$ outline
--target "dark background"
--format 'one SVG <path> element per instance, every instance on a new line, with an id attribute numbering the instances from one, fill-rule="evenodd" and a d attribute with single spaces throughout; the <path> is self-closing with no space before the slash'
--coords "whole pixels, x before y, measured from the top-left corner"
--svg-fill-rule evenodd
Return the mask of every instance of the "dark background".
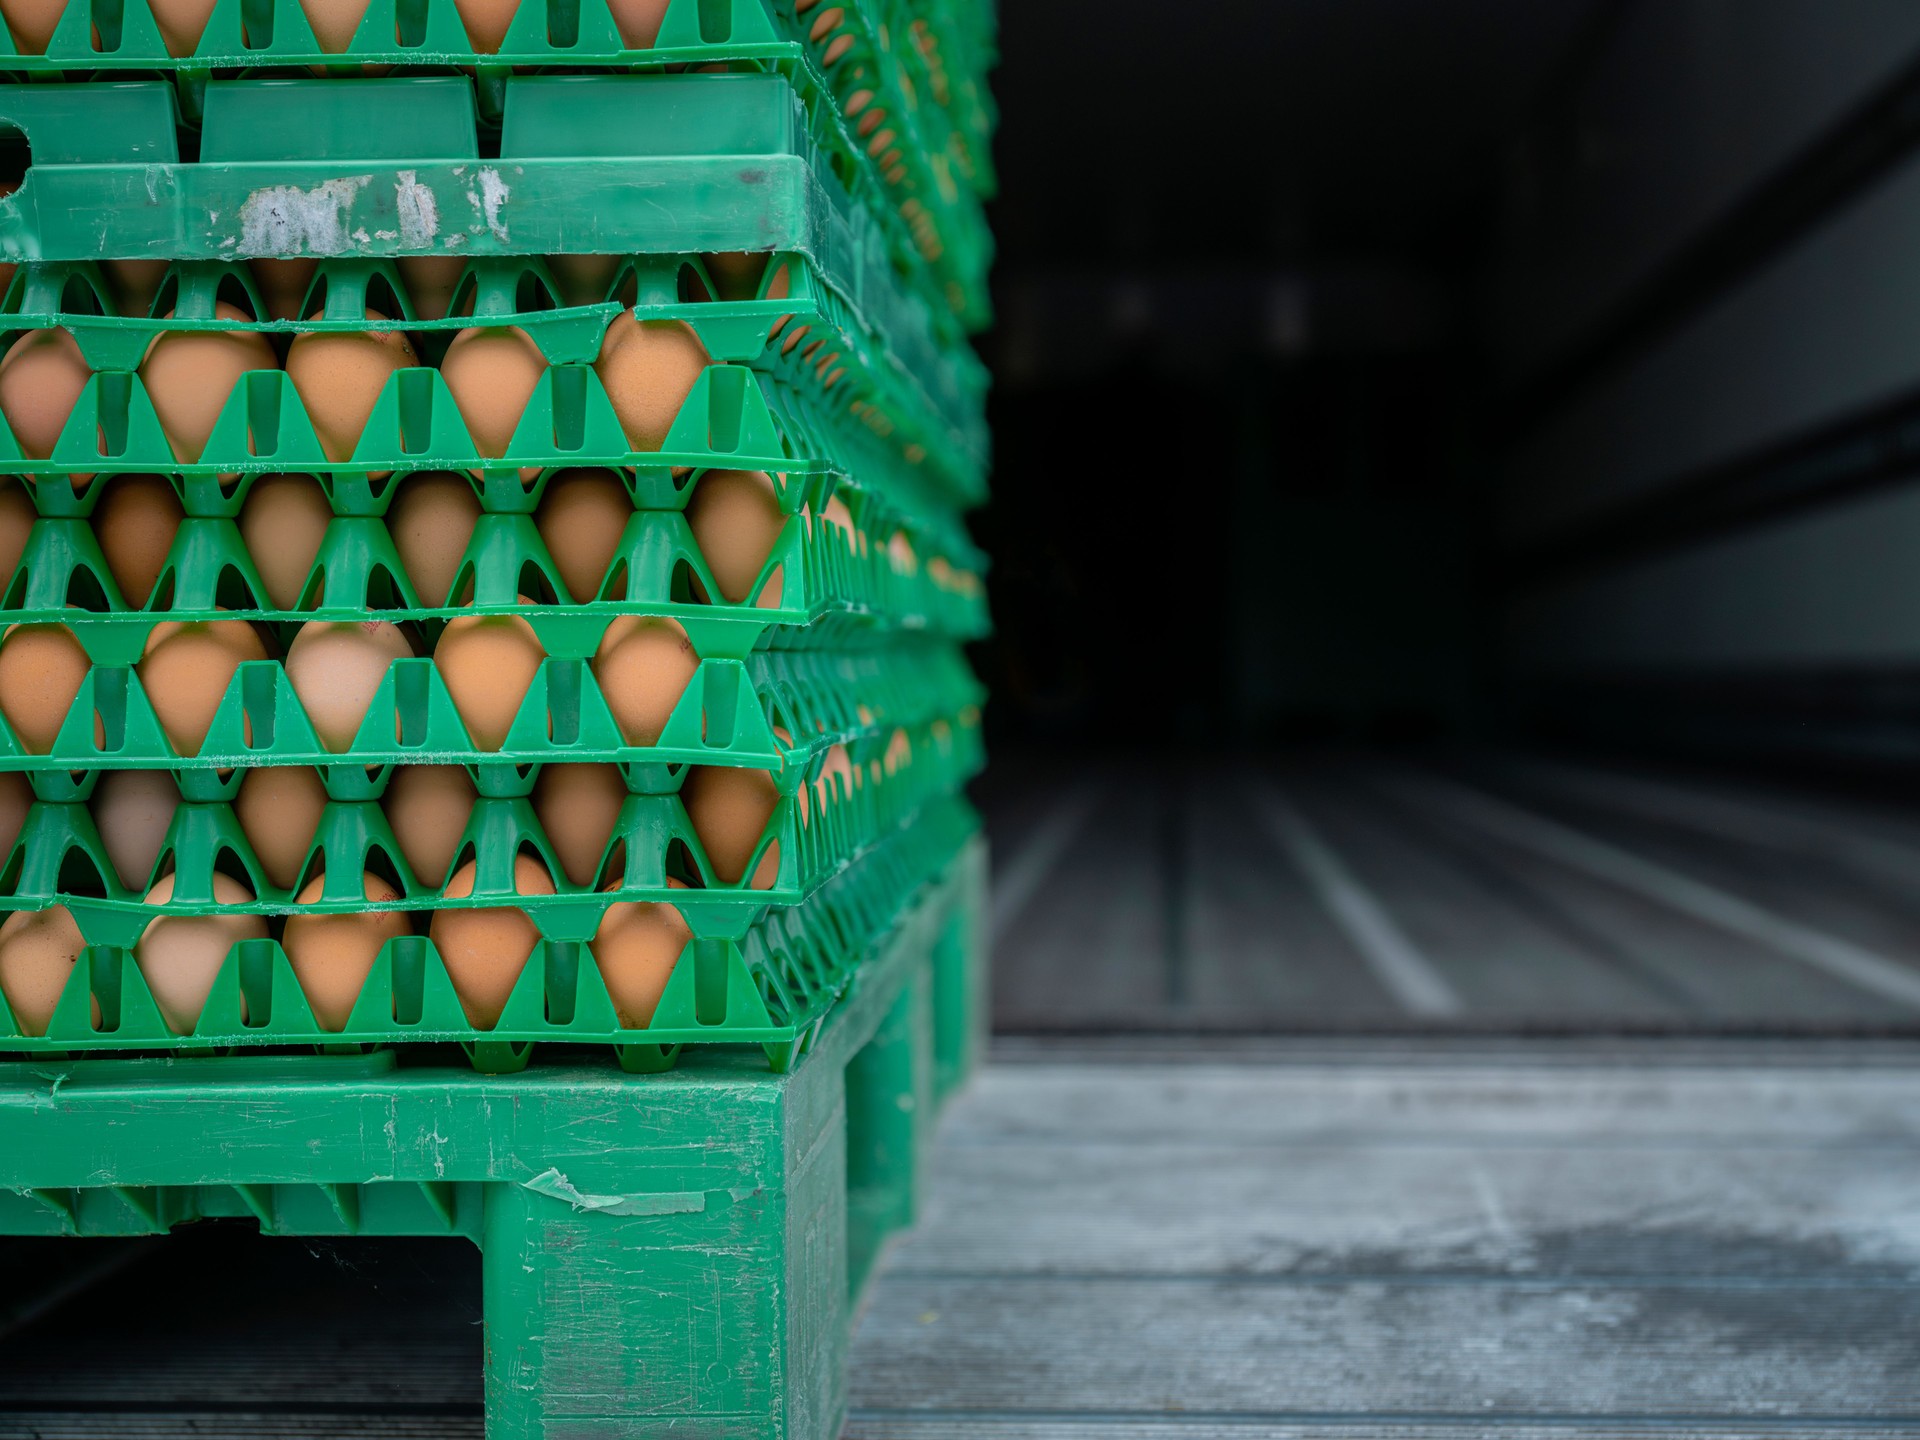
<path id="1" fill-rule="evenodd" d="M 1762 0 L 1445 0 L 1219 0 L 1183 7 L 1035 0 L 1002 10 L 996 327 L 982 342 L 995 374 L 996 498 L 977 525 L 993 556 L 998 638 L 979 658 L 995 689 L 991 735 L 1005 748 L 1179 743 L 1189 750 L 1303 741 L 1579 741 L 1844 764 L 1911 756 L 1910 657 L 1894 645 L 1865 656 L 1840 635 L 1859 615 L 1839 613 L 1790 654 L 1758 653 L 1714 635 L 1676 657 L 1611 615 L 1630 608 L 1606 583 L 1678 548 L 1696 547 L 1704 566 L 1680 581 L 1684 608 L 1727 591 L 1712 556 L 1755 525 L 1843 502 L 1909 472 L 1895 420 L 1920 382 L 1920 343 L 1801 422 L 1771 431 L 1757 419 L 1679 457 L 1646 459 L 1659 491 L 1627 503 L 1589 475 L 1552 473 L 1584 415 L 1774 269 L 1802 265 L 1800 304 L 1858 307 L 1819 239 L 1899 182 L 1914 142 L 1912 56 L 1920 38 L 1910 6 Z M 1747 405 L 1719 339 L 1680 364 L 1708 405 Z M 1526 641 L 1513 628 L 1544 593 L 1620 633 L 1573 640 L 1584 621 L 1553 618 Z M 1578 496 L 1577 515 L 1532 525 L 1526 492 L 1558 486 Z M 1788 605 L 1794 585 L 1835 583 L 1833 565 L 1809 576 L 1779 564 L 1762 587 Z M 1613 431 L 1663 423 L 1641 400 L 1605 413 Z M 1793 346 L 1774 312 L 1748 325 L 1749 339 Z M 1792 379 L 1763 352 L 1750 391 Z M 1856 612 L 1890 598 L 1864 588 Z"/>
<path id="2" fill-rule="evenodd" d="M 998 633 L 976 656 L 990 687 L 991 768 L 979 791 L 998 853 L 996 1018 L 1012 1031 L 1490 1029 L 1537 1031 L 1903 1029 L 1917 1018 L 1900 977 L 1920 952 L 1920 486 L 1920 5 L 1888 0 L 1220 0 L 1184 6 L 1029 0 L 1002 7 L 996 326 L 981 341 L 995 376 L 993 502 L 979 515 Z M 1427 1004 L 1404 961 L 1445 994 Z"/>

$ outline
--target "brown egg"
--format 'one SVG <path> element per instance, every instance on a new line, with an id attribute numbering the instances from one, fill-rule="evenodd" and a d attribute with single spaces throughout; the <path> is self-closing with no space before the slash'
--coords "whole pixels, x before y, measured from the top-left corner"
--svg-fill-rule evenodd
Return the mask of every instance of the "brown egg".
<path id="1" fill-rule="evenodd" d="M 918 573 L 918 560 L 911 541 L 904 531 L 895 530 L 886 543 L 889 565 L 898 573 L 905 576 L 911 576 Z"/>
<path id="2" fill-rule="evenodd" d="M 418 365 L 418 358 L 405 333 L 397 331 L 303 333 L 292 340 L 285 367 L 310 417 L 328 458 L 339 463 L 351 460 L 373 409 L 387 382 L 398 369 Z M 380 322 L 390 317 L 368 308 L 365 318 Z"/>
<path id="3" fill-rule="evenodd" d="M 371 619 L 348 622 L 311 621 L 302 627 L 288 649 L 285 666 L 289 680 L 323 746 L 334 753 L 350 749 L 376 693 L 394 660 L 413 658 L 413 649 L 405 634 L 391 623 Z"/>
<path id="4" fill-rule="evenodd" d="M 79 640 L 67 626 L 47 623 L 13 626 L 0 641 L 0 709 L 27 754 L 48 754 L 91 666 Z"/>
<path id="5" fill-rule="evenodd" d="M 144 656 L 134 669 L 168 739 L 180 755 L 197 755 L 240 663 L 269 658 L 257 634 L 245 621 L 232 620 L 159 625 L 149 636 Z"/>
<path id="6" fill-rule="evenodd" d="M 420 320 L 437 320 L 445 318 L 467 263 L 463 257 L 430 255 L 398 258 L 396 264 L 416 315 Z"/>
<path id="7" fill-rule="evenodd" d="M 93 532 L 115 582 L 130 606 L 138 608 L 147 605 L 185 513 L 171 484 L 159 475 L 123 475 L 110 478 L 92 517 Z"/>
<path id="8" fill-rule="evenodd" d="M 842 497 L 836 492 L 820 511 L 819 519 L 842 532 L 850 547 L 859 552 L 865 552 L 864 537 L 859 530 L 850 509 Z"/>
<path id="9" fill-rule="evenodd" d="M 906 730 L 897 727 L 890 737 L 882 761 L 885 774 L 891 777 L 911 763 L 912 757 L 911 739 Z"/>
<path id="10" fill-rule="evenodd" d="M 15 341 L 0 362 L 0 406 L 25 456 L 35 459 L 48 459 L 92 374 L 71 334 L 61 329 L 28 331 Z"/>
<path id="11" fill-rule="evenodd" d="M 179 58 L 191 55 L 199 44 L 214 7 L 214 0 L 150 0 L 150 7 L 158 29 L 170 55 Z"/>
<path id="12" fill-rule="evenodd" d="M 638 322 L 631 311 L 623 311 L 608 328 L 595 366 L 628 441 L 636 451 L 651 452 L 661 450 L 674 420 L 710 358 L 692 328 L 680 320 Z"/>
<path id="13" fill-rule="evenodd" d="M 531 626 L 520 616 L 463 616 L 450 621 L 434 652 L 433 660 L 477 749 L 493 752 L 501 748 L 546 654 Z"/>
<path id="14" fill-rule="evenodd" d="M 410 934 L 407 914 L 398 908 L 369 912 L 289 916 L 281 942 L 299 984 L 321 1027 L 332 1032 L 344 1029 L 381 949 L 387 942 Z M 403 897 L 386 881 L 372 873 L 363 874 L 363 894 L 368 901 L 397 906 Z M 295 897 L 295 904 L 308 905 L 321 900 L 325 877 L 316 875 Z"/>
<path id="15" fill-rule="evenodd" d="M 409 867 L 423 884 L 439 886 L 445 879 L 471 817 L 477 793 L 465 769 L 456 765 L 403 766 L 395 770 L 383 796 L 382 808 Z"/>
<path id="16" fill-rule="evenodd" d="M 4 19 L 18 53 L 25 55 L 42 55 L 66 9 L 65 0 L 0 0 L 0 16 Z"/>
<path id="17" fill-rule="evenodd" d="M 385 520 L 402 563 L 423 604 L 434 607 L 445 605 L 482 508 L 472 486 L 462 477 L 446 472 L 425 472 L 403 480 Z"/>
<path id="18" fill-rule="evenodd" d="M 152 342 L 139 371 L 163 430 L 177 458 L 188 463 L 199 461 L 217 418 L 241 377 L 250 371 L 275 369 L 279 366 L 272 347 L 263 333 L 240 331 L 182 331 L 163 334 Z M 222 301 L 215 306 L 216 318 L 244 324 L 248 317 L 236 307 Z"/>
<path id="19" fill-rule="evenodd" d="M 455 0 L 456 7 L 475 51 L 486 54 L 497 54 L 517 12 L 519 0 Z"/>
<path id="20" fill-rule="evenodd" d="M 569 306 L 599 303 L 606 298 L 608 289 L 624 258 L 618 255 L 576 254 L 549 256 L 546 261 L 559 288 L 562 303 Z"/>
<path id="21" fill-rule="evenodd" d="M 830 802 L 836 799 L 850 798 L 860 783 L 859 771 L 852 761 L 845 745 L 837 744 L 829 749 L 825 758 L 819 782 L 822 792 Z M 836 779 L 839 786 L 837 793 L 834 787 Z"/>
<path id="22" fill-rule="evenodd" d="M 605 911 L 590 947 L 623 1029 L 644 1029 L 650 1022 L 680 956 L 692 939 L 692 932 L 677 907 L 666 903 L 642 902 L 616 902 Z"/>
<path id="23" fill-rule="evenodd" d="M 727 604 L 742 604 L 747 600 L 786 522 L 773 482 L 764 471 L 712 470 L 702 476 L 688 502 L 686 520 Z M 779 608 L 783 592 L 783 575 L 777 571 L 770 576 L 755 603 L 759 608 Z M 701 600 L 710 599 L 696 580 L 695 590 Z"/>
<path id="24" fill-rule="evenodd" d="M 103 775 L 93 791 L 89 810 L 107 855 L 123 888 L 143 892 L 148 886 L 181 799 L 173 778 L 165 771 L 115 770 Z"/>
<path id="25" fill-rule="evenodd" d="M 644 49 L 654 46 L 670 0 L 609 0 L 609 7 L 624 46 L 629 49 Z"/>
<path id="26" fill-rule="evenodd" d="M 347 50 L 368 9 L 368 0 L 301 0 L 302 8 L 323 53 L 338 54 Z"/>
<path id="27" fill-rule="evenodd" d="M 538 929 L 524 910 L 512 907 L 441 910 L 433 911 L 429 934 L 444 963 L 469 1020 L 478 1028 L 490 1029 L 497 1021 L 540 936 Z M 541 863 L 522 853 L 515 861 L 514 889 L 521 896 L 551 895 L 557 892 Z M 443 892 L 449 899 L 472 896 L 476 867 L 471 861 L 457 870 Z"/>
<path id="28" fill-rule="evenodd" d="M 0 593 L 10 585 L 29 540 L 37 515 L 31 496 L 22 482 L 0 479 Z"/>
<path id="29" fill-rule="evenodd" d="M 268 317 L 275 320 L 292 320 L 301 313 L 308 290 L 317 269 L 317 260 L 308 256 L 280 259 L 254 259 L 247 262 Z"/>
<path id="30" fill-rule="evenodd" d="M 577 887 L 593 885 L 612 838 L 620 811 L 628 797 L 628 788 L 618 766 L 599 764 L 549 765 L 542 770 L 532 796 L 532 805 L 567 880 Z"/>
<path id="31" fill-rule="evenodd" d="M 30 782 L 25 774 L 20 772 L 7 772 L 0 775 L 0 862 L 4 861 L 21 834 L 34 798 Z"/>
<path id="32" fill-rule="evenodd" d="M 296 607 L 333 517 L 325 491 L 311 475 L 285 474 L 261 477 L 249 491 L 237 521 L 240 534 L 264 584 L 267 603 L 282 610 Z"/>
<path id="33" fill-rule="evenodd" d="M 117 311 L 122 316 L 147 317 L 172 262 L 165 259 L 126 259 L 122 260 L 102 260 L 99 264 L 104 276 L 113 287 Z"/>
<path id="34" fill-rule="evenodd" d="M 673 619 L 622 615 L 608 624 L 590 668 L 628 745 L 655 745 L 700 664 L 683 628 Z"/>
<path id="35" fill-rule="evenodd" d="M 634 506 L 626 489 L 611 471 L 600 469 L 570 469 L 550 477 L 536 517 L 536 526 L 572 599 L 584 603 L 598 596 Z"/>
<path id="36" fill-rule="evenodd" d="M 136 961 L 166 1024 L 178 1035 L 193 1032 L 212 987 L 232 946 L 240 942 L 268 937 L 265 916 L 218 911 L 208 915 L 166 915 L 150 921 L 133 949 Z M 221 905 L 245 904 L 255 899 L 245 886 L 225 874 L 215 872 L 212 884 L 214 900 Z M 161 905 L 172 900 L 174 876 L 163 877 L 145 897 L 148 904 Z"/>
<path id="37" fill-rule="evenodd" d="M 298 882 L 324 815 L 328 797 L 318 771 L 297 765 L 250 768 L 245 773 L 233 803 L 234 813 L 268 881 L 280 891 L 291 890 Z"/>
<path id="38" fill-rule="evenodd" d="M 770 773 L 761 770 L 705 766 L 690 769 L 680 795 L 718 879 L 727 884 L 738 884 L 762 838 L 780 796 Z M 770 888 L 776 881 L 779 865 L 779 847 L 777 839 L 767 850 L 755 870 L 750 888 Z"/>
<path id="39" fill-rule="evenodd" d="M 22 1034 L 29 1036 L 43 1035 L 86 944 L 69 910 L 62 905 L 38 911 L 15 911 L 0 927 L 0 988 Z M 97 1000 L 93 1007 L 96 1025 L 100 1014 Z"/>
<path id="40" fill-rule="evenodd" d="M 769 256 L 763 252 L 721 252 L 703 256 L 707 270 L 719 291 L 718 298 L 724 301 L 747 301 L 756 299 Z"/>
<path id="41" fill-rule="evenodd" d="M 439 368 L 481 456 L 494 459 L 504 455 L 531 397 L 548 367 L 544 356 L 524 329 L 494 327 L 462 330 L 450 346 Z M 523 479 L 532 479 L 538 472 L 537 467 L 522 471 Z"/>

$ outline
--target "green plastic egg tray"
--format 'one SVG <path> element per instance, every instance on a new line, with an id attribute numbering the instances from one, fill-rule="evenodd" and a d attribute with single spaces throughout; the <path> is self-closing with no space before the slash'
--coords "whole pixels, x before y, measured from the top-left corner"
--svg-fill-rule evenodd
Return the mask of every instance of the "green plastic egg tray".
<path id="1" fill-rule="evenodd" d="M 980 687 L 957 649 L 928 641 L 862 651 L 767 650 L 736 659 L 703 656 L 654 746 L 625 742 L 588 663 L 607 620 L 599 613 L 555 614 L 529 610 L 524 615 L 548 651 L 499 751 L 475 746 L 431 657 L 392 662 L 350 747 L 335 753 L 321 744 L 280 661 L 252 661 L 238 665 L 197 754 L 181 756 L 168 739 L 133 667 L 145 640 L 141 630 L 81 624 L 73 630 L 93 661 L 47 754 L 30 754 L 0 714 L 0 771 L 26 771 L 42 800 L 73 799 L 84 774 L 99 769 L 173 770 L 187 799 L 230 799 L 239 777 L 223 773 L 271 764 L 318 767 L 334 799 L 373 799 L 391 764 L 464 764 L 483 795 L 525 794 L 541 764 L 608 763 L 627 767 L 630 788 L 643 792 L 677 788 L 676 768 L 694 763 L 769 770 L 784 793 L 793 794 L 814 758 L 832 747 L 961 712 L 980 703 Z"/>
<path id="2" fill-rule="evenodd" d="M 861 317 L 820 279 L 804 255 L 767 255 L 756 299 L 725 301 L 699 255 L 623 256 L 605 291 L 588 304 L 563 304 L 559 282 L 539 257 L 485 257 L 468 262 L 444 318 L 425 320 L 392 260 L 321 260 L 293 319 L 273 319 L 243 262 L 189 261 L 172 265 L 142 314 L 127 315 L 127 302 L 92 262 L 43 262 L 22 267 L 0 306 L 0 334 L 9 345 L 17 331 L 57 327 L 69 330 L 92 370 L 135 371 L 154 338 L 169 332 L 257 332 L 288 338 L 301 333 L 405 331 L 434 366 L 457 333 L 476 324 L 523 328 L 551 364 L 592 363 L 609 323 L 626 307 L 643 319 L 687 322 L 715 361 L 748 364 L 779 377 L 821 409 L 874 410 L 887 417 L 887 434 L 899 452 L 922 452 L 912 463 L 965 498 L 977 492 L 986 449 L 982 409 L 986 377 L 965 347 L 940 350 L 924 325 L 898 324 L 884 337 L 867 332 Z M 238 321 L 214 315 L 219 301 L 253 318 Z M 369 307 L 391 319 L 368 321 Z"/>
<path id="3" fill-rule="evenodd" d="M 879 7 L 856 0 L 823 0 L 800 17 L 815 22 L 808 36 L 843 112 L 856 96 L 871 97 L 850 117 L 856 141 L 876 164 L 891 200 L 906 220 L 919 254 L 942 286 L 948 304 L 969 328 L 982 329 L 992 320 L 985 279 L 993 255 L 993 241 L 975 194 L 960 179 L 975 154 L 959 140 L 950 118 L 935 105 L 923 104 L 911 76 L 919 70 L 923 83 L 930 83 L 909 41 L 911 32 L 896 33 L 876 11 Z"/>
<path id="4" fill-rule="evenodd" d="M 274 939 L 239 942 L 229 952 L 191 1034 L 177 1034 L 164 1021 L 130 949 L 95 944 L 82 951 L 43 1036 L 26 1036 L 0 996 L 0 1052 L 30 1055 L 459 1043 L 479 1069 L 504 1072 L 524 1067 L 538 1043 L 611 1045 L 630 1071 L 666 1069 L 684 1045 L 760 1044 L 776 1069 L 785 1069 L 805 1048 L 865 953 L 877 944 L 977 831 L 977 818 L 957 796 L 936 803 L 798 905 L 767 911 L 735 937 L 696 937 L 681 954 L 651 1021 L 643 1030 L 621 1027 L 589 944 L 603 905 L 527 908 L 542 933 L 496 1025 L 483 1030 L 470 1023 L 431 939 L 417 934 L 385 943 L 343 1029 L 329 1032 L 317 1023 L 284 951 Z M 673 903 L 684 906 L 688 892 L 673 892 Z"/>
<path id="5" fill-rule="evenodd" d="M 602 625 L 616 612 L 669 616 L 700 635 L 700 654 L 738 656 L 769 643 L 784 626 L 788 645 L 841 647 L 861 637 L 906 630 L 969 640 L 983 634 L 988 621 L 971 546 L 960 552 L 966 569 L 943 583 L 934 567 L 944 557 L 921 535 L 914 555 L 902 558 L 864 529 L 851 539 L 832 523 L 798 513 L 788 516 L 744 604 L 711 603 L 720 592 L 683 514 L 641 510 L 630 515 L 596 591 L 571 595 L 532 517 L 522 513 L 480 515 L 448 594 L 422 595 L 409 577 L 382 516 L 336 515 L 329 523 L 293 608 L 274 607 L 235 520 L 223 516 L 183 518 L 145 605 L 134 609 L 116 582 L 88 519 L 69 516 L 36 519 L 18 563 L 0 593 L 0 620 L 67 623 L 144 632 L 155 619 L 251 618 L 266 621 L 284 646 L 308 620 L 378 617 L 415 623 L 431 644 L 449 618 L 476 613 L 527 613 L 526 600 L 554 613 L 589 606 Z M 881 512 L 880 534 L 916 535 Z M 780 581 L 779 604 L 762 603 L 776 575 Z"/>
<path id="6" fill-rule="evenodd" d="M 238 880 L 256 897 L 251 902 L 218 904 L 222 913 L 313 914 L 515 906 L 532 914 L 553 911 L 559 924 L 598 915 L 613 901 L 669 901 L 681 907 L 696 934 L 735 936 L 762 907 L 797 904 L 935 802 L 961 788 L 979 770 L 983 758 L 978 728 L 955 718 L 896 731 L 908 738 L 905 754 L 888 762 L 877 739 L 850 748 L 859 783 L 809 767 L 796 791 L 779 799 L 739 883 L 720 879 L 676 791 L 629 794 L 586 884 L 571 881 L 527 796 L 478 798 L 449 870 L 472 858 L 477 866 L 470 897 L 444 897 L 445 874 L 421 875 L 410 866 L 377 799 L 328 803 L 290 888 L 274 885 L 228 803 L 181 803 L 149 873 L 127 885 L 115 870 L 86 801 L 35 802 L 0 872 L 0 912 L 66 904 L 89 943 L 129 945 L 155 915 L 213 909 L 216 872 Z M 515 857 L 529 851 L 540 859 L 557 888 L 552 896 L 520 896 L 513 885 Z M 399 898 L 372 903 L 364 894 L 363 876 L 371 871 L 387 881 Z M 175 879 L 170 901 L 148 905 L 142 897 L 165 874 Z M 764 856 L 777 845 L 777 871 L 764 888 L 751 883 Z M 296 906 L 292 898 L 316 877 L 323 882 L 319 898 Z"/>
<path id="7" fill-rule="evenodd" d="M 374 0 L 347 50 L 331 55 L 320 48 L 297 0 L 217 0 L 194 55 L 170 56 L 146 0 L 85 0 L 67 7 L 43 55 L 19 54 L 10 34 L 0 27 L 0 71 L 32 76 L 171 72 L 188 115 L 198 118 L 209 76 L 267 72 L 359 78 L 370 68 L 461 69 L 476 77 L 485 115 L 499 115 L 501 87 L 513 72 L 563 67 L 637 72 L 722 65 L 777 74 L 804 97 L 822 145 L 830 150 L 861 205 L 886 215 L 903 248 L 922 255 L 925 246 L 907 239 L 906 205 L 922 230 L 930 223 L 972 238 L 981 229 L 976 205 L 934 184 L 927 170 L 889 181 L 842 113 L 850 64 L 821 65 L 827 43 L 810 40 L 817 13 L 796 19 L 791 0 L 672 0 L 652 48 L 626 48 L 604 0 L 533 0 L 521 5 L 498 53 L 476 52 L 452 0 Z M 876 25 L 862 14 L 858 24 L 863 56 L 872 49 Z M 918 64 L 918 54 L 911 48 L 886 56 L 887 66 Z"/>
<path id="8" fill-rule="evenodd" d="M 955 449 L 930 449 L 894 423 L 892 414 L 851 388 L 845 397 L 820 389 L 819 363 L 774 350 L 761 369 L 717 362 L 703 369 L 657 452 L 633 449 L 594 366 L 585 359 L 550 364 L 540 377 L 504 454 L 482 454 L 438 368 L 426 364 L 404 367 L 389 376 L 349 461 L 328 459 L 292 378 L 279 368 L 247 371 L 231 389 L 199 460 L 182 460 L 168 440 L 139 372 L 110 368 L 93 373 L 47 458 L 27 457 L 10 427 L 0 422 L 0 472 L 38 477 L 156 472 L 179 477 L 193 513 L 226 513 L 235 475 L 270 473 L 324 473 L 332 479 L 337 512 L 363 512 L 375 503 L 363 490 L 391 472 L 438 469 L 482 472 L 487 509 L 530 509 L 521 473 L 593 466 L 656 472 L 645 485 L 635 480 L 635 502 L 647 508 L 677 508 L 686 499 L 671 471 L 717 467 L 838 476 L 906 511 L 938 513 L 950 503 L 969 503 L 984 490 L 984 471 L 959 464 Z M 73 507 L 56 484 L 36 496 L 41 513 L 69 513 Z M 593 349 L 618 308 L 610 304 L 589 311 Z M 362 320 L 359 329 L 410 328 Z M 299 329 L 352 327 L 311 321 Z M 884 425 L 857 415 L 886 416 Z"/>

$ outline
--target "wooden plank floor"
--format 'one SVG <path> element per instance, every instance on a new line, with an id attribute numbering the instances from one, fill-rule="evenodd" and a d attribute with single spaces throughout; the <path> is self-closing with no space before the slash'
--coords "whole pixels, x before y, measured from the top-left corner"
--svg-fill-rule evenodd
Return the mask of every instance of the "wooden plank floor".
<path id="1" fill-rule="evenodd" d="M 1229 1062 L 1120 1045 L 1056 1059 L 1049 1050 L 992 1068 L 948 1123 L 922 1228 L 895 1249 L 856 1342 L 851 1440 L 1236 1440 L 1667 1435 L 1825 1437 L 1920 1434 L 1920 1051 L 1645 1048 L 1402 1047 L 1380 1042 L 1342 1050 L 1252 1048 Z"/>
<path id="2" fill-rule="evenodd" d="M 1012 763 L 981 790 L 997 854 L 995 1022 L 1009 1032 L 1690 1031 L 1876 1033 L 1920 1032 L 1920 814 L 1771 787 L 1540 761 L 1473 757 L 1439 766 L 1331 757 L 1311 761 L 1259 759 L 1165 768 L 1090 761 L 1079 768 Z"/>
<path id="3" fill-rule="evenodd" d="M 1461 1440 L 1474 1435 L 1561 1440 L 1660 1435 L 1709 1440 L 1920 1435 L 1920 1045 L 1851 1042 L 1127 1039 L 1008 1042 L 942 1128 L 922 1226 L 891 1250 L 855 1340 L 849 1440 Z M 463 1243 L 273 1241 L 197 1226 L 0 1340 L 0 1440 L 327 1440 L 480 1436 L 477 1262 Z"/>

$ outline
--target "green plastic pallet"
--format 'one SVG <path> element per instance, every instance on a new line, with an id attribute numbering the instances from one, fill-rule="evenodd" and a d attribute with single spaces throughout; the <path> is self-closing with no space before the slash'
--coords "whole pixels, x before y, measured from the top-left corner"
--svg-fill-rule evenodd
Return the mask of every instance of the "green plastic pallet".
<path id="1" fill-rule="evenodd" d="M 858 974 L 806 1058 L 782 1076 L 728 1051 L 703 1052 L 670 1074 L 632 1078 L 607 1065 L 556 1066 L 502 1079 L 375 1055 L 0 1063 L 0 1234 L 145 1235 L 205 1217 L 249 1218 L 274 1235 L 463 1235 L 479 1244 L 484 1275 L 487 1431 L 494 1440 L 610 1440 L 651 1433 L 832 1440 L 845 1417 L 847 1348 L 860 1296 L 885 1236 L 911 1222 L 919 1204 L 926 1142 L 940 1103 L 971 1068 L 979 1036 L 984 853 L 977 840 Z"/>

